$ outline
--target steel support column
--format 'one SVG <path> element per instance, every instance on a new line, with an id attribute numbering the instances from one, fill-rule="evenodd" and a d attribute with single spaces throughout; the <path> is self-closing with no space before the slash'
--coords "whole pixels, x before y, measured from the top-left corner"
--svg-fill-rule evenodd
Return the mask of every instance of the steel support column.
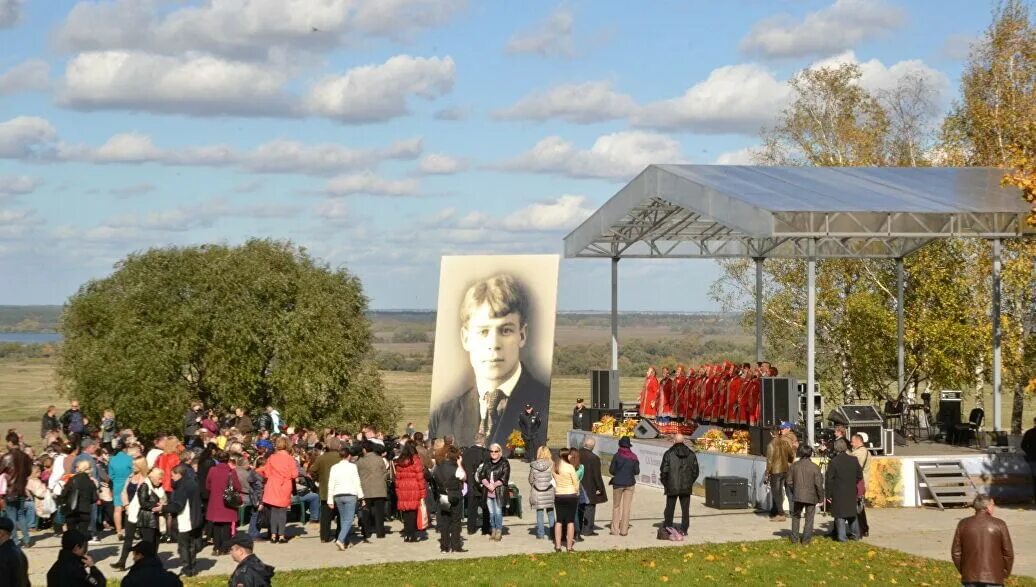
<path id="1" fill-rule="evenodd" d="M 619 385 L 620 383 L 618 359 L 619 352 L 618 333 L 618 264 L 620 259 L 614 256 L 611 261 L 611 351 L 610 382 L 611 398 L 617 398 L 610 403 L 614 403 L 621 398 Z"/>
<path id="2" fill-rule="evenodd" d="M 899 256 L 896 260 L 897 290 L 897 374 L 898 390 L 897 395 L 903 393 L 905 388 L 905 355 L 904 332 L 904 290 L 905 286 L 904 265 L 904 259 Z"/>
<path id="3" fill-rule="evenodd" d="M 764 258 L 760 257 L 754 258 L 755 264 L 755 302 L 756 306 L 755 321 L 755 341 L 756 361 L 759 362 L 763 361 L 763 266 Z"/>
<path id="4" fill-rule="evenodd" d="M 1001 388 L 1002 384 L 1001 369 L 1001 239 L 993 239 L 992 244 L 993 261 L 992 268 L 992 323 L 993 363 L 992 368 L 994 431 L 1002 431 L 1002 407 Z"/>
<path id="5" fill-rule="evenodd" d="M 815 335 L 816 301 L 816 239 L 810 239 L 810 255 L 807 262 L 807 366 L 807 408 L 806 420 L 808 445 L 815 446 L 815 426 L 814 422 L 815 400 L 814 396 L 815 382 Z"/>

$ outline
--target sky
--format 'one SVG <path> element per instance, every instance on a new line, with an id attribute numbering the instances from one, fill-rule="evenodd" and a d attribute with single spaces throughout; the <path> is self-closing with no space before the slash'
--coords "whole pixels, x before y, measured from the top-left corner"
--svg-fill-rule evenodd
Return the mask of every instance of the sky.
<path id="1" fill-rule="evenodd" d="M 361 278 L 373 309 L 426 309 L 435 307 L 441 255 L 562 253 L 562 238 L 650 163 L 750 164 L 750 151 L 789 100 L 787 80 L 801 68 L 843 62 L 860 63 L 864 88 L 891 88 L 903 74 L 923 74 L 938 90 L 942 109 L 953 101 L 968 48 L 990 24 L 992 4 L 984 1 L 807 0 L 495 2 L 451 0 L 0 0 L 0 304 L 61 304 L 87 280 L 106 276 L 126 254 L 160 246 L 242 242 L 251 237 L 290 239 L 332 267 L 344 267 Z M 621 311 L 713 311 L 721 308 L 707 293 L 722 270 L 710 260 L 625 261 L 619 267 Z M 563 312 L 610 308 L 609 261 L 562 259 L 558 305 Z"/>

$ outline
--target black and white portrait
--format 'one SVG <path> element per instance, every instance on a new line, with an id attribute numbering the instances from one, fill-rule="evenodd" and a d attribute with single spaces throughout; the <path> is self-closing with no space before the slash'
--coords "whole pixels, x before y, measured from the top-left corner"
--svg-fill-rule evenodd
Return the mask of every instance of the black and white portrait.
<path id="1" fill-rule="evenodd" d="M 511 433 L 519 428 L 519 417 L 530 410 L 542 420 L 537 426 L 536 444 L 542 444 L 546 437 L 554 332 L 559 258 L 555 255 L 529 255 L 525 256 L 492 256 L 442 257 L 430 408 L 429 430 L 433 438 L 453 434 L 461 447 L 471 445 L 477 433 L 484 434 L 487 445 L 495 442 L 503 445 Z"/>

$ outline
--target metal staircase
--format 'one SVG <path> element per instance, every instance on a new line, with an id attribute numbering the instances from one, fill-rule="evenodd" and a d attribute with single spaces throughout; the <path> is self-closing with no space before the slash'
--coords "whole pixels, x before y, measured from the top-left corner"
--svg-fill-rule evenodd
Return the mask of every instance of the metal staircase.
<path id="1" fill-rule="evenodd" d="M 918 496 L 922 505 L 936 505 L 940 510 L 944 510 L 946 506 L 963 506 L 970 505 L 977 493 L 977 489 L 959 460 L 942 460 L 939 461 L 915 462 Z M 930 497 L 926 497 L 922 491 L 922 487 L 926 489 Z"/>

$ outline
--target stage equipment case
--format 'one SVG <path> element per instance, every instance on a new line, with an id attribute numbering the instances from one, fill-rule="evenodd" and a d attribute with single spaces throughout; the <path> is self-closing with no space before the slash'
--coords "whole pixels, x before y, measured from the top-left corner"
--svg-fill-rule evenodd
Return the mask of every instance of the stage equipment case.
<path id="1" fill-rule="evenodd" d="M 705 493 L 705 506 L 716 509 L 744 509 L 750 507 L 748 491 L 748 480 L 742 477 L 728 476 L 720 476 L 716 477 L 706 477 L 704 481 Z"/>

